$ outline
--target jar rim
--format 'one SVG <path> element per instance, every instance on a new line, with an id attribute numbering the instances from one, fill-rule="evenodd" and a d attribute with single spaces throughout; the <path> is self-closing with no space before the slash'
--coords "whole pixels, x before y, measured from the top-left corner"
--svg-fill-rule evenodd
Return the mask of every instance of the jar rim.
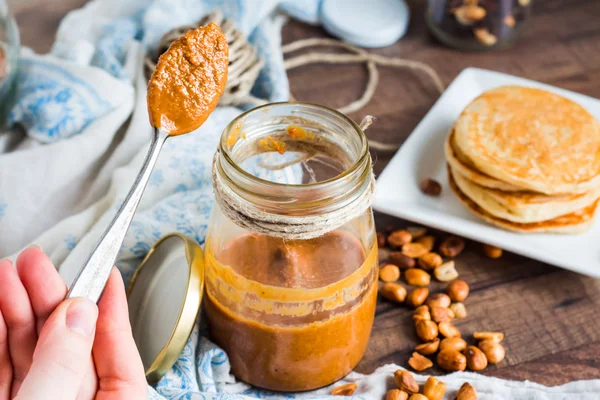
<path id="1" fill-rule="evenodd" d="M 233 119 L 223 130 L 219 144 L 219 151 L 223 156 L 227 162 L 232 167 L 245 178 L 257 183 L 273 187 L 286 188 L 299 188 L 314 189 L 333 184 L 344 179 L 358 170 L 363 167 L 366 160 L 369 156 L 369 150 L 368 141 L 364 132 L 355 121 L 337 110 L 318 104 L 308 102 L 284 101 L 264 104 L 250 109 L 243 112 Z M 360 141 L 360 154 L 351 166 L 336 176 L 318 182 L 294 184 L 275 182 L 258 177 L 250 173 L 244 169 L 234 160 L 229 151 L 227 143 L 228 135 L 242 119 L 253 113 L 260 112 L 266 109 L 286 105 L 295 105 L 302 106 L 329 112 L 347 122 L 350 126 L 357 134 Z"/>

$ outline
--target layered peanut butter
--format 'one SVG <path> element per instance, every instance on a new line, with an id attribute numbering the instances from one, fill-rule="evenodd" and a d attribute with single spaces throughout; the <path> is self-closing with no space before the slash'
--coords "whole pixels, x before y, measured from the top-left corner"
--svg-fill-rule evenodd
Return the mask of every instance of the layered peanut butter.
<path id="1" fill-rule="evenodd" d="M 350 234 L 338 230 L 316 239 L 299 241 L 288 241 L 256 234 L 245 234 L 228 241 L 216 255 L 207 247 L 207 295 L 203 301 L 209 322 L 212 339 L 227 351 L 234 374 L 239 378 L 258 387 L 282 391 L 297 391 L 314 389 L 334 382 L 349 373 L 360 360 L 366 348 L 374 317 L 377 292 L 376 278 L 377 250 L 375 246 L 366 253 L 361 243 Z"/>

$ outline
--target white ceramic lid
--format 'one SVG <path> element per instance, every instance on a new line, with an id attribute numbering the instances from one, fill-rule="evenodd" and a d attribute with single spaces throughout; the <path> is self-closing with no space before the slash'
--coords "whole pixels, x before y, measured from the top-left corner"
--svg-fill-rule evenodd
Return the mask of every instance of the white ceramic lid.
<path id="1" fill-rule="evenodd" d="M 171 234 L 160 239 L 150 251 L 134 274 L 128 289 L 128 304 L 133 336 L 141 356 L 148 381 L 155 382 L 172 367 L 183 349 L 192 331 L 200 306 L 203 289 L 204 268 L 202 251 L 197 243 L 179 234 Z"/>
<path id="2" fill-rule="evenodd" d="M 401 38 L 406 32 L 409 21 L 409 8 L 403 0 L 324 0 L 321 10 L 321 18 L 324 28 L 331 34 L 349 43 L 362 47 L 372 48 L 389 46 Z"/>

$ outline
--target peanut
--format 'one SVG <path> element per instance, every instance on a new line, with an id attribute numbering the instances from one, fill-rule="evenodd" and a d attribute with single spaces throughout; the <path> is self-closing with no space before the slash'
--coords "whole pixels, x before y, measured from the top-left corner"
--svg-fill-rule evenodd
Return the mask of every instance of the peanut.
<path id="1" fill-rule="evenodd" d="M 332 395 L 341 396 L 349 396 L 353 394 L 356 391 L 357 387 L 356 383 L 349 383 L 333 388 L 331 392 Z"/>
<path id="2" fill-rule="evenodd" d="M 414 288 L 408 295 L 406 301 L 408 305 L 416 308 L 416 307 L 420 306 L 425 302 L 427 298 L 429 293 L 429 289 L 427 288 Z"/>
<path id="3" fill-rule="evenodd" d="M 491 245 L 485 244 L 483 247 L 483 251 L 486 256 L 493 259 L 497 259 L 501 257 L 503 253 L 502 249 Z"/>
<path id="4" fill-rule="evenodd" d="M 470 370 L 475 371 L 479 371 L 484 369 L 487 367 L 488 363 L 487 357 L 485 355 L 480 349 L 474 346 L 468 346 L 464 352 L 467 362 L 467 366 Z"/>
<path id="5" fill-rule="evenodd" d="M 479 350 L 480 348 L 487 358 L 488 362 L 492 364 L 496 364 L 502 361 L 505 357 L 505 350 L 503 346 L 499 343 L 495 341 L 491 340 L 484 340 L 478 343 Z"/>
<path id="6" fill-rule="evenodd" d="M 455 303 L 451 304 L 449 308 L 454 312 L 455 318 L 461 319 L 467 317 L 467 312 L 466 308 L 463 303 L 457 302 L 459 303 Z"/>
<path id="7" fill-rule="evenodd" d="M 389 261 L 396 265 L 401 269 L 407 269 L 415 267 L 416 263 L 414 259 L 404 254 L 400 251 L 396 251 L 389 254 Z"/>
<path id="8" fill-rule="evenodd" d="M 474 23 L 483 19 L 486 15 L 486 10 L 482 7 L 474 5 L 466 5 L 458 8 L 454 10 L 454 14 L 457 21 L 461 24 L 467 26 L 473 25 Z"/>
<path id="9" fill-rule="evenodd" d="M 395 249 L 400 248 L 404 245 L 410 243 L 412 240 L 412 235 L 408 231 L 404 230 L 395 230 L 388 235 L 387 241 L 390 247 Z"/>
<path id="10" fill-rule="evenodd" d="M 455 264 L 453 260 L 452 260 L 445 263 L 438 267 L 434 271 L 434 275 L 436 279 L 442 282 L 448 282 L 457 278 L 458 277 L 458 273 L 455 268 Z"/>
<path id="11" fill-rule="evenodd" d="M 437 181 L 433 179 L 429 178 L 426 178 L 421 181 L 419 186 L 422 192 L 427 195 L 432 196 L 438 196 L 441 194 L 442 190 L 441 184 Z"/>
<path id="12" fill-rule="evenodd" d="M 433 341 L 421 344 L 416 346 L 415 350 L 419 353 L 425 355 L 429 355 L 433 354 L 438 351 L 440 343 L 440 339 L 436 337 Z"/>
<path id="13" fill-rule="evenodd" d="M 462 302 L 469 296 L 470 288 L 466 281 L 456 279 L 458 280 L 454 280 L 448 284 L 447 291 L 448 295 L 452 301 L 458 302 Z"/>
<path id="14" fill-rule="evenodd" d="M 398 389 L 392 389 L 388 391 L 386 395 L 385 400 L 408 400 L 408 394 L 405 392 Z"/>
<path id="15" fill-rule="evenodd" d="M 453 350 L 458 352 L 462 352 L 467 348 L 467 344 L 465 340 L 459 337 L 449 337 L 451 338 L 446 338 L 441 341 L 439 347 L 439 351 L 446 350 Z"/>
<path id="16" fill-rule="evenodd" d="M 418 307 L 414 310 L 413 316 L 413 320 L 431 320 L 431 316 L 428 305 L 422 305 Z"/>
<path id="17" fill-rule="evenodd" d="M 501 332 L 489 332 L 483 331 L 485 332 L 474 332 L 473 335 L 474 339 L 479 340 L 490 340 L 498 343 L 502 341 L 505 335 Z"/>
<path id="18" fill-rule="evenodd" d="M 455 236 L 451 236 L 444 240 L 440 245 L 439 249 L 441 254 L 446 257 L 456 257 L 464 250 L 465 244 L 464 240 L 462 238 Z"/>
<path id="19" fill-rule="evenodd" d="M 429 359 L 423 356 L 417 352 L 414 352 L 408 362 L 409 365 L 416 371 L 420 372 L 432 367 L 433 365 L 432 361 Z"/>
<path id="20" fill-rule="evenodd" d="M 446 322 L 440 322 L 438 325 L 438 329 L 440 334 L 447 338 L 452 337 L 461 337 L 460 331 L 450 322 L 448 321 L 444 321 Z"/>
<path id="21" fill-rule="evenodd" d="M 436 253 L 431 252 L 427 253 L 419 258 L 418 263 L 421 268 L 425 270 L 432 270 L 439 266 L 443 263 L 443 259 L 440 255 Z"/>
<path id="22" fill-rule="evenodd" d="M 433 376 L 430 376 L 425 383 L 423 389 L 423 394 L 427 399 L 432 400 L 443 400 L 446 390 L 446 385 Z"/>
<path id="23" fill-rule="evenodd" d="M 428 320 L 416 320 L 415 323 L 416 332 L 418 337 L 424 342 L 429 342 L 434 340 L 438 335 L 438 326 L 435 322 Z"/>
<path id="24" fill-rule="evenodd" d="M 431 280 L 430 275 L 426 272 L 420 269 L 413 268 L 405 271 L 405 279 L 408 284 L 412 286 L 428 286 Z"/>
<path id="25" fill-rule="evenodd" d="M 456 400 L 476 400 L 477 398 L 477 393 L 473 386 L 466 382 L 460 387 L 460 388 L 456 396 Z"/>
<path id="26" fill-rule="evenodd" d="M 421 244 L 417 242 L 413 243 L 408 243 L 402 246 L 402 253 L 412 258 L 418 258 L 428 253 L 428 250 Z"/>
<path id="27" fill-rule="evenodd" d="M 408 393 L 418 393 L 419 387 L 413 376 L 409 371 L 405 370 L 397 370 L 394 374 L 394 380 L 397 388 Z"/>
<path id="28" fill-rule="evenodd" d="M 453 350 L 441 350 L 438 354 L 436 359 L 439 367 L 447 371 L 464 371 L 467 363 L 466 358 L 463 354 Z"/>
<path id="29" fill-rule="evenodd" d="M 387 238 L 385 234 L 381 232 L 377 232 L 376 236 L 377 238 L 378 249 L 379 248 L 385 248 L 387 244 Z"/>
<path id="30" fill-rule="evenodd" d="M 391 264 L 386 264 L 380 268 L 379 275 L 380 280 L 384 282 L 392 282 L 397 281 L 400 277 L 400 270 L 397 265 Z"/>
<path id="31" fill-rule="evenodd" d="M 410 226 L 405 229 L 410 233 L 411 233 L 413 240 L 423 237 L 427 232 L 427 228 L 420 226 Z"/>
<path id="32" fill-rule="evenodd" d="M 406 289 L 402 286 L 398 284 L 394 283 L 385 283 L 380 289 L 381 296 L 389 300 L 398 303 L 402 303 L 406 300 L 407 293 Z"/>
<path id="33" fill-rule="evenodd" d="M 454 318 L 454 314 L 453 311 L 448 308 L 447 308 L 435 306 L 434 307 L 430 307 L 430 311 L 431 317 L 433 321 L 438 323 L 452 320 Z"/>
<path id="34" fill-rule="evenodd" d="M 488 29 L 484 28 L 474 28 L 473 31 L 475 37 L 478 41 L 486 46 L 491 46 L 495 45 L 497 41 L 497 37 L 494 34 L 490 33 Z"/>
<path id="35" fill-rule="evenodd" d="M 433 236 L 424 236 L 416 240 L 416 243 L 422 244 L 427 250 L 428 252 L 432 252 L 435 242 L 435 237 Z"/>
<path id="36" fill-rule="evenodd" d="M 430 307 L 441 307 L 446 308 L 450 306 L 451 302 L 451 300 L 449 296 L 445 294 L 441 293 L 437 293 L 432 295 L 427 299 L 427 300 L 426 304 Z"/>

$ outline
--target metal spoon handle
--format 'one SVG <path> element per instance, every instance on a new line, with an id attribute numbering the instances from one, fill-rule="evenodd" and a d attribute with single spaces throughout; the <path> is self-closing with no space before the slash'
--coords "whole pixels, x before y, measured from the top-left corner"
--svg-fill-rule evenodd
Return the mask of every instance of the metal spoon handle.
<path id="1" fill-rule="evenodd" d="M 80 297 L 85 297 L 97 303 L 101 296 L 126 234 L 142 196 L 160 152 L 169 135 L 155 128 L 153 139 L 142 167 L 132 187 L 117 213 L 86 262 L 78 273 L 67 294 L 67 298 Z"/>

